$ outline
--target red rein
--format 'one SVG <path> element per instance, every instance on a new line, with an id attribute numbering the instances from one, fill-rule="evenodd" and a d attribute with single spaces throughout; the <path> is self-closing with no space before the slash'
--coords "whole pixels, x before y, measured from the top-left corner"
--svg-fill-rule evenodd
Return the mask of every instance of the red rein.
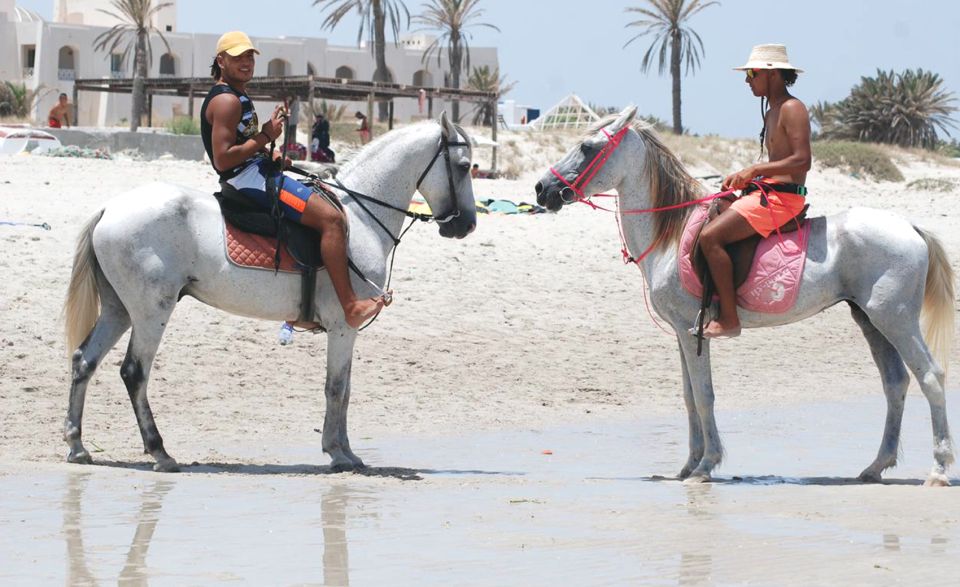
<path id="1" fill-rule="evenodd" d="M 668 206 L 642 209 L 619 210 L 619 204 L 616 210 L 605 208 L 591 201 L 590 197 L 615 197 L 605 194 L 585 195 L 582 188 L 589 183 L 602 168 L 621 142 L 630 127 L 626 126 L 612 136 L 604 129 L 600 130 L 607 136 L 608 141 L 600 151 L 571 183 L 553 167 L 549 168 L 552 174 L 577 195 L 577 199 L 572 201 L 588 204 L 593 209 L 610 212 L 618 212 L 623 215 L 630 215 L 660 212 L 692 206 L 734 193 L 734 190 L 728 190 L 697 199 Z M 618 219 L 618 229 L 620 233 L 622 247 L 621 251 L 625 262 L 638 264 L 655 249 L 660 240 L 658 237 L 638 258 L 631 257 L 627 249 L 625 239 Z"/>

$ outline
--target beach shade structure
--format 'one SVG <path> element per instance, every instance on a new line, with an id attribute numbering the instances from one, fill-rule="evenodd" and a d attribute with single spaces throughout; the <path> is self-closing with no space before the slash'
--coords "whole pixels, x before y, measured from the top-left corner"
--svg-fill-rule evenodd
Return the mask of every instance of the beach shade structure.
<path id="1" fill-rule="evenodd" d="M 585 128 L 600 120 L 600 116 L 575 94 L 571 94 L 548 110 L 535 120 L 527 125 L 538 130 L 559 129 L 576 129 Z"/>
<path id="2" fill-rule="evenodd" d="M 20 127 L 0 126 L 0 155 L 16 155 L 28 149 L 39 152 L 61 146 L 60 141 L 53 135 L 47 132 L 27 127 Z"/>

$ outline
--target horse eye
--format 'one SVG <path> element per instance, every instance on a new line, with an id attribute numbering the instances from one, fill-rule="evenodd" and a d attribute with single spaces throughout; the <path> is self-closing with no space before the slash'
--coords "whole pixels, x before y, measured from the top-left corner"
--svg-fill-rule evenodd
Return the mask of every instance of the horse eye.
<path id="1" fill-rule="evenodd" d="M 595 151 L 596 149 L 595 147 L 586 143 L 581 143 L 580 148 L 580 150 L 584 153 L 589 153 Z"/>

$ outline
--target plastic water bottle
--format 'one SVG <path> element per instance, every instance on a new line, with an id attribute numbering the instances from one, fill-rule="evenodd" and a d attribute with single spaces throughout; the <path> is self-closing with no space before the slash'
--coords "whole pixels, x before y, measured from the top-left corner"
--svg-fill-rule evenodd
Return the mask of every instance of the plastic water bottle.
<path id="1" fill-rule="evenodd" d="M 290 345 L 293 341 L 293 337 L 294 333 L 293 326 L 287 322 L 283 322 L 279 331 L 278 340 L 280 345 Z"/>

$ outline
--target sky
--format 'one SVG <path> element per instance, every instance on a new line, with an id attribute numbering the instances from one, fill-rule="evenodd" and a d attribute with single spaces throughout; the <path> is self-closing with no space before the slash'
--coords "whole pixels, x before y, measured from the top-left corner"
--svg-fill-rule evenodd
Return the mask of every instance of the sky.
<path id="1" fill-rule="evenodd" d="M 753 44 L 782 43 L 787 46 L 791 63 L 804 70 L 791 92 L 807 104 L 844 99 L 863 76 L 874 76 L 879 69 L 899 71 L 921 67 L 941 75 L 945 89 L 958 96 L 954 106 L 960 107 L 960 1 L 944 0 L 722 0 L 694 16 L 688 25 L 703 39 L 704 55 L 699 70 L 682 79 L 682 123 L 691 133 L 754 138 L 761 128 L 759 102 L 749 91 L 742 73 L 730 69 L 746 62 Z M 642 112 L 672 122 L 671 82 L 668 74 L 659 77 L 655 66 L 646 74 L 638 66 L 650 41 L 642 37 L 624 49 L 624 45 L 639 29 L 624 27 L 639 15 L 625 13 L 625 7 L 646 5 L 645 0 L 480 0 L 483 16 L 478 21 L 496 25 L 500 32 L 480 26 L 472 30 L 471 46 L 497 46 L 501 73 L 518 85 L 505 97 L 545 111 L 573 91 L 589 103 L 621 108 L 631 103 Z M 349 17 L 334 31 L 320 29 L 324 14 L 308 0 L 177 0 L 179 32 L 214 33 L 239 29 L 256 36 L 322 36 L 339 45 L 355 45 L 359 21 Z M 54 0 L 17 0 L 18 4 L 51 19 Z M 405 0 L 413 15 L 423 7 L 422 0 Z M 954 115 L 960 126 L 960 111 Z"/>

